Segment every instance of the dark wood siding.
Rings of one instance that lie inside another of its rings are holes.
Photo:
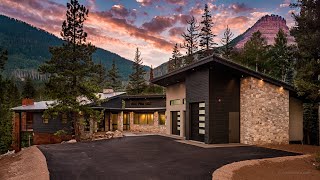
[[[107,108],[121,108],[122,106],[122,98],[120,97],[117,97],[110,99],[105,102],[101,103],[101,106]]]
[[[187,101],[186,108],[187,111],[186,116],[186,139],[190,139],[191,128],[190,115],[190,103],[194,103],[205,102],[205,135],[204,142],[209,143],[210,132],[209,129],[209,98],[209,68],[204,68],[206,69],[200,69],[193,71],[189,73],[188,74],[186,78],[186,103]]]
[[[151,108],[166,107],[166,98],[161,97],[157,98],[150,98],[146,97],[144,98],[137,98],[125,99],[125,107],[128,108]]]
[[[225,67],[217,64],[210,71],[210,132],[210,139],[209,143],[229,143],[229,112],[240,112],[240,77],[232,72],[232,70]]]
[[[49,121],[47,124],[43,123],[42,116],[43,113],[41,112],[36,112],[38,113],[33,113],[33,131],[36,133],[54,133],[58,131],[59,130],[65,130],[71,132],[72,122],[71,124],[70,120],[65,124],[63,124],[60,118],[54,119],[49,119]]]

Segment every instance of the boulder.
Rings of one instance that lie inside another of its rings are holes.
[[[120,131],[116,130],[114,133],[114,136],[112,137],[123,137],[123,133]]]

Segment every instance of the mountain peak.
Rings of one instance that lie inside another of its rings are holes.
[[[288,44],[294,44],[295,42],[294,37],[290,36],[289,28],[286,24],[286,20],[282,17],[281,16],[272,14],[273,15],[266,15],[262,17],[250,28],[242,34],[238,36],[235,40],[237,42],[234,42],[236,48],[240,49],[244,47],[244,45],[251,37],[254,32],[260,31],[262,35],[266,40],[268,45],[271,45],[275,43],[274,39],[278,33],[279,29],[281,29],[287,34]]]

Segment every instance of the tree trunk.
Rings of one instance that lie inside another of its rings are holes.
[[[80,142],[81,140],[81,136],[80,125],[77,117],[77,113],[75,112],[74,111],[73,118],[74,126],[75,134],[75,138],[77,142]]]

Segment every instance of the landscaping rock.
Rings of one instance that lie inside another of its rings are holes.
[[[109,138],[107,139],[113,138],[114,134],[114,132],[110,131],[109,131],[105,133],[107,138]]]
[[[123,137],[123,135],[121,131],[116,130],[114,133],[114,136],[112,137]]]
[[[78,142],[74,139],[72,139],[66,142],[67,143],[74,143]]]

